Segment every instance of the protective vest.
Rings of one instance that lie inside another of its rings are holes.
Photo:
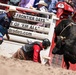
[[[41,51],[42,49],[42,48],[40,44],[40,42],[36,42],[29,44],[25,44],[24,49],[25,47],[24,51],[27,52],[33,51],[33,47],[34,45],[38,45],[40,48]]]

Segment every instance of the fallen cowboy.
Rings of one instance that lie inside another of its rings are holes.
[[[45,50],[50,46],[50,42],[49,39],[43,39],[43,41],[41,42],[36,41],[31,43],[26,44],[17,50],[17,52],[11,57],[20,59],[25,60],[33,60],[35,62],[41,62],[40,57],[40,52],[41,50]],[[47,59],[51,59],[49,57],[43,56],[43,58]],[[42,54],[42,53],[41,52],[41,54]]]

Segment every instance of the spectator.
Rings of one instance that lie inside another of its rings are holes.
[[[48,11],[46,7],[48,6],[44,1],[40,1],[37,3],[35,4],[38,5],[37,10],[44,11],[42,12],[47,12]]]
[[[68,2],[70,0],[65,0],[63,1]]]
[[[33,6],[35,0],[21,0],[19,4],[20,7],[29,8],[32,6]]]
[[[56,13],[56,2],[57,4],[58,0],[44,0],[48,5],[48,12],[51,12]]]
[[[20,1],[21,0],[9,0],[8,3],[10,5],[18,6]]]
[[[64,0],[58,0],[59,3],[59,1],[64,2]]]
[[[0,4],[1,3],[7,4],[8,0],[0,0]]]
[[[44,49],[46,49],[50,46],[50,42],[49,39],[43,39],[43,41],[41,42],[37,42],[37,41],[30,44],[26,44],[20,48],[18,50],[12,57],[26,60],[32,59],[34,62],[40,62],[40,51]]]
[[[10,8],[6,11],[8,12],[0,14],[0,45],[3,41],[3,36],[6,34],[7,39],[9,40],[8,30],[12,19],[13,19],[13,15],[14,16],[16,12],[16,8],[12,6],[10,6]]]
[[[46,9],[47,5],[44,1],[40,1],[37,3],[35,4],[39,6],[37,8],[31,7],[31,9],[35,9],[36,11],[36,9],[41,11],[44,12],[48,12],[47,7]],[[49,15],[45,14],[37,13],[39,14],[33,14],[39,17],[49,18]],[[39,22],[36,24],[34,25],[40,26],[44,26],[45,27],[47,25],[43,24],[45,23]]]
[[[40,2],[35,5],[38,5],[37,10],[39,10],[43,12],[48,12],[47,6],[49,6],[43,1],[38,1]],[[40,17],[49,18],[49,15],[45,14],[39,14],[38,16]],[[39,23],[35,25],[40,26],[42,26],[47,27],[48,25],[49,24],[45,24],[40,22]]]
[[[76,0],[72,0],[72,3],[73,1],[75,12],[76,10]]]
[[[7,4],[8,0],[0,0],[0,3]],[[0,9],[5,10],[5,7],[4,6],[0,6]]]
[[[37,8],[38,5],[35,4],[37,3],[41,0],[35,0],[34,3],[33,7],[36,8]]]

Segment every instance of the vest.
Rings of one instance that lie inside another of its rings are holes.
[[[28,52],[33,51],[33,47],[34,45],[38,45],[40,48],[41,51],[42,49],[42,48],[40,44],[40,42],[36,42],[29,44],[25,44],[24,48],[22,49],[26,52]]]

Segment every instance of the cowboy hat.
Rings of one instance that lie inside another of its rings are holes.
[[[7,11],[7,12],[11,11],[14,12],[12,11],[16,12],[17,11],[15,6],[10,6],[8,10]]]
[[[37,5],[40,5],[49,6],[43,1],[38,1],[40,2],[35,4]]]

